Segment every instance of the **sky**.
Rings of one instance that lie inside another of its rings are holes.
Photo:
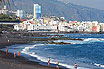
[[[76,4],[85,6],[98,9],[104,10],[104,0],[66,0],[67,2],[70,1],[71,3],[75,3]]]

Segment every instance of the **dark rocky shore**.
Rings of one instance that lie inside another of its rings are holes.
[[[6,32],[0,33],[0,49],[7,47],[5,46],[10,46],[16,44],[26,44],[34,42],[34,41],[39,43],[54,44],[72,44],[70,43],[58,42],[54,42],[54,40],[76,40],[83,41],[83,39],[75,38],[66,38],[64,37],[63,39],[63,37],[65,33],[61,33],[63,32],[59,33],[45,32],[25,32],[21,31],[23,32]],[[7,57],[5,52],[0,50],[0,69],[57,69],[54,67],[50,66],[46,66],[42,65],[39,63],[34,61],[30,61],[24,57],[20,56],[17,56],[14,60],[13,55],[12,53],[8,53]],[[41,38],[42,37],[49,37],[47,38]],[[59,69],[63,69],[62,67]],[[72,34],[74,33],[69,33]],[[50,35],[53,34],[55,35]],[[57,35],[60,34],[62,35]],[[68,34],[67,32],[66,34]],[[37,38],[38,36],[39,38]]]
[[[59,34],[62,34],[62,35],[58,35],[59,33],[44,32],[25,32],[21,31],[23,32],[6,32],[0,33],[0,49],[7,47],[5,46],[10,46],[16,44],[26,44],[34,42],[32,41],[44,42],[42,43],[53,44],[72,44],[70,43],[59,42],[57,43],[52,41],[57,40],[76,40],[83,41],[83,39],[67,38],[63,38],[64,35],[63,34],[66,34],[62,32]],[[37,62],[33,61],[29,61],[29,60],[21,56],[18,57],[18,55],[14,60],[13,55],[12,53],[8,53],[7,57],[5,52],[0,50],[0,69],[55,69],[55,67],[47,66],[42,65]],[[47,38],[31,38],[33,37],[49,37]],[[78,33],[76,34],[87,34],[89,33]],[[65,33],[67,34],[72,34],[74,33]],[[49,35],[51,34],[56,34],[54,35]],[[94,35],[95,34],[97,33],[93,33]],[[92,33],[90,33],[88,34],[91,34],[92,34]]]
[[[7,57],[6,54],[4,51],[0,51],[0,69],[56,69],[54,67],[50,67],[41,65],[37,62],[30,61],[27,59],[21,56],[20,57],[16,57],[14,60],[13,55],[14,54],[8,53]],[[9,46],[15,44],[24,44],[32,42],[31,41],[30,37],[28,36],[22,36],[23,34],[21,36],[21,33],[15,33],[7,32],[9,33],[4,33],[0,34],[0,49],[5,48],[7,46]],[[8,41],[9,39],[9,43]]]
[[[5,52],[0,50],[0,69],[57,69],[55,67],[47,66],[42,65],[37,62],[33,61],[29,61],[29,60],[21,56],[18,57],[18,55],[14,60],[13,55],[12,53],[8,53],[7,57]],[[50,35],[42,35],[42,33],[31,33],[17,32],[8,32],[0,34],[0,49],[7,47],[5,46],[10,46],[16,44],[22,44],[31,43],[33,41],[45,41],[52,40],[56,40],[58,39],[52,38],[45,38],[41,39],[35,38],[30,38],[33,37],[45,37]],[[59,68],[62,69],[64,68]]]
[[[2,51],[0,51],[0,69],[54,69],[56,68],[49,66],[51,67],[40,65],[38,62],[30,61],[27,59],[21,56],[19,58],[18,56],[15,58],[13,58],[13,54],[9,53],[8,54],[6,57],[6,53]]]

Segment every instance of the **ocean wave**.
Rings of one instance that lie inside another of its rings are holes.
[[[84,41],[104,41],[104,39],[102,38],[87,38],[89,39],[84,39]]]
[[[76,40],[56,40],[53,42],[59,43],[57,42],[61,42],[73,44],[84,44],[88,42]]]
[[[25,47],[21,52],[21,53],[30,54],[28,53],[29,49],[35,48],[33,47],[37,46],[41,46],[45,44],[36,44],[38,45],[29,46]]]
[[[36,47],[37,46],[43,46],[45,44],[36,44],[38,45],[29,46],[24,48],[21,52],[22,53],[26,54],[30,56],[35,57],[39,60],[43,62],[47,62],[48,60],[48,58],[40,56],[39,57],[36,53],[35,55],[35,52],[29,52],[29,50]],[[64,66],[64,67],[73,69],[74,67],[74,66],[62,63],[59,63],[59,65]],[[77,68],[80,69],[87,69],[89,68],[79,67]],[[56,62],[55,61],[51,61],[52,64],[56,64]],[[53,59],[52,59],[50,60],[55,60]]]
[[[100,42],[104,41],[104,39],[102,38],[80,38],[84,40],[83,41],[77,40],[58,40],[52,41],[57,43],[60,42],[68,43],[75,44],[86,44],[94,42]]]
[[[94,64],[95,66],[104,68],[104,65],[99,64],[95,63]]]

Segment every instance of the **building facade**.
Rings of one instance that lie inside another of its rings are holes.
[[[37,19],[41,17],[41,6],[38,4],[34,4],[34,19]]]
[[[25,15],[25,11],[23,10],[17,10],[16,16],[20,18],[20,19],[24,17]]]
[[[4,5],[4,8],[0,9],[0,14],[6,14],[7,16],[8,12],[6,5]]]

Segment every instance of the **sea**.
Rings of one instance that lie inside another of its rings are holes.
[[[10,53],[17,52],[19,51],[21,56],[23,56],[32,61],[36,61],[41,63],[39,64],[47,65],[48,59],[49,57],[50,59],[51,66],[55,66],[57,60],[59,63],[59,65],[65,67],[64,69],[68,68],[73,69],[74,67],[75,62],[78,66],[78,69],[104,69],[104,34],[48,34],[52,36],[57,35],[64,35],[60,38],[74,38],[78,39],[79,38],[84,40],[80,41],[82,40],[54,40],[54,42],[59,42],[72,43],[70,44],[47,44],[42,42],[36,41],[32,42],[34,43],[26,44],[18,44],[10,46],[8,46],[5,48],[0,50],[6,51],[4,50],[8,49],[8,50]],[[32,37],[35,38],[51,38],[48,36],[46,37]],[[54,38],[56,38],[55,36]]]

